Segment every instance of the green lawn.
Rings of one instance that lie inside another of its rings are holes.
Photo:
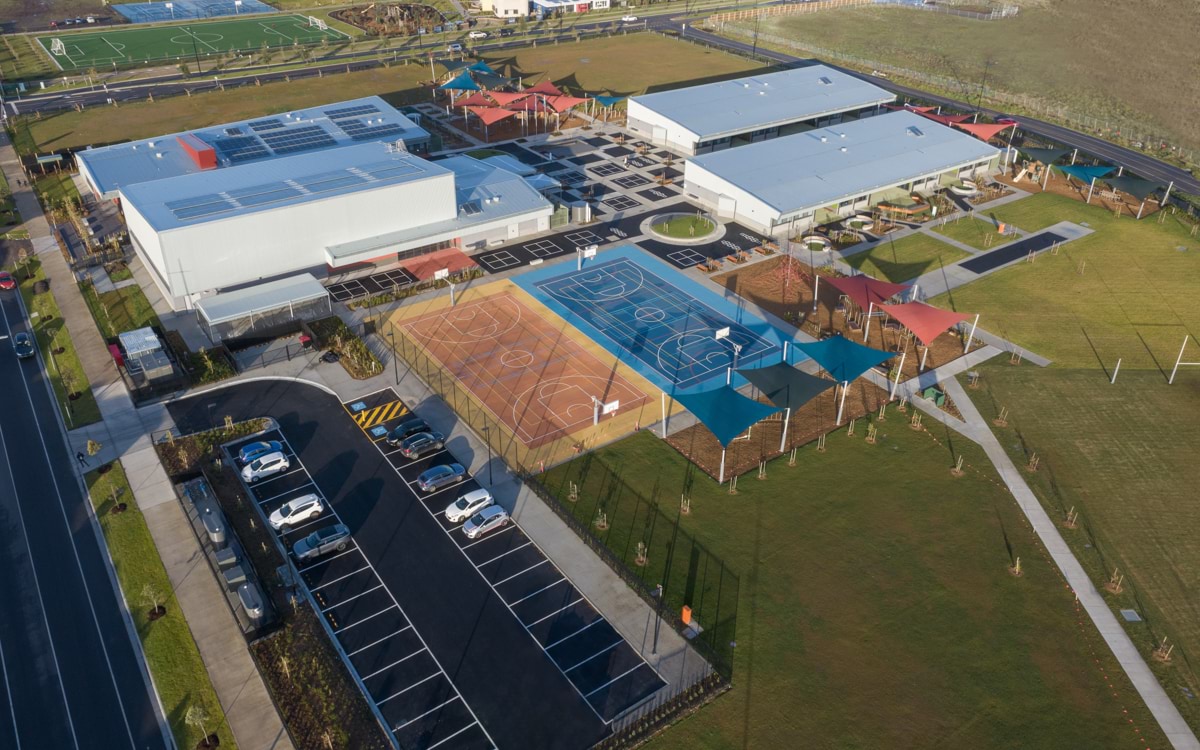
[[[81,199],[70,173],[63,171],[50,173],[35,179],[32,184],[44,207],[48,210],[71,201],[78,205]]]
[[[971,395],[985,417],[992,419],[1000,407],[1008,407],[1010,428],[994,430],[1019,466],[1027,463],[1032,452],[1039,454],[1040,470],[1025,475],[1053,519],[1063,519],[1072,507],[1081,514],[1081,528],[1062,533],[1098,587],[1117,569],[1126,577],[1122,595],[1107,595],[1113,607],[1136,609],[1147,622],[1125,626],[1146,657],[1165,635],[1176,648],[1171,667],[1146,658],[1193,728],[1200,727],[1200,708],[1182,689],[1200,695],[1200,679],[1193,665],[1200,654],[1200,530],[1200,512],[1195,503],[1200,476],[1196,468],[1196,447],[1200,445],[1200,372],[1195,369],[1180,375],[1175,386],[1168,387],[1158,372],[1122,368],[1113,386],[1095,369],[1012,367],[1006,361],[982,367],[982,388]]]
[[[20,280],[20,288],[53,388],[56,401],[63,412],[65,422],[69,429],[100,421],[101,416],[93,394],[52,292],[34,294],[33,287],[36,282],[45,279],[39,260],[30,259],[22,270],[14,273]],[[68,392],[78,392],[78,398],[72,401],[67,398]]]
[[[698,236],[703,237],[711,233],[714,228],[713,222],[707,218],[691,215],[677,216],[668,220],[653,225],[654,231],[670,237],[685,238]]]
[[[904,282],[915,278],[925,273],[956,262],[968,256],[966,252],[923,233],[916,233],[895,241],[886,239],[872,249],[845,257],[844,261],[854,268],[877,278],[895,282]]]
[[[222,748],[237,748],[236,744],[223,718],[223,713],[189,628],[178,603],[156,547],[135,500],[120,462],[114,462],[107,473],[91,472],[86,475],[89,496],[98,518],[127,604],[139,636],[152,677],[178,746],[193,749],[203,738],[200,731],[186,724],[183,717],[190,705],[202,705],[212,719],[208,732],[218,731]],[[155,591],[159,604],[166,608],[166,614],[155,621],[148,620],[152,605],[143,594],[147,586]],[[123,502],[128,510],[118,514],[111,513],[112,506]]]
[[[742,577],[733,690],[650,743],[652,748],[1003,748],[1162,747],[1166,742],[1099,637],[1081,613],[1017,507],[999,484],[980,451],[955,438],[952,446],[964,452],[969,472],[955,480],[947,435],[912,432],[901,414],[880,425],[879,444],[867,445],[861,421],[854,439],[840,431],[829,435],[826,453],[802,448],[795,467],[771,462],[764,482],[744,477],[736,497],[702,476],[691,487],[692,512],[681,523]],[[685,482],[686,461],[669,446],[645,432],[597,451],[596,456],[646,493],[656,492],[672,516]],[[547,473],[546,483],[565,494],[567,480],[579,482],[581,502],[602,491],[595,466],[581,479],[585,457]],[[1018,555],[1025,575],[1015,579],[1007,569]]]
[[[1065,367],[1112,370],[1120,358],[1123,373],[1135,368],[1159,371],[1165,381],[1186,334],[1200,335],[1200,305],[1195,302],[1200,294],[1200,237],[1192,237],[1178,218],[1166,215],[1161,225],[1154,216],[1138,222],[1128,217],[1115,218],[1108,211],[1060,196],[1042,193],[1003,207],[995,213],[1027,230],[1063,219],[1088,223],[1095,233],[1064,245],[1058,256],[1043,252],[1033,264],[1020,263],[929,301],[934,305],[981,313],[981,326]],[[1193,344],[1191,360],[1200,360],[1200,345]],[[1103,382],[1104,374],[1097,372],[1097,382]]]
[[[103,337],[107,340],[114,339],[120,333],[150,326],[159,326],[159,320],[142,291],[137,285],[127,286],[99,294],[91,283],[80,284],[82,294]]]
[[[992,222],[979,220],[969,217],[962,217],[946,224],[933,227],[935,232],[980,250],[988,249],[1013,240],[1012,236],[1005,239],[997,234],[997,226]],[[990,234],[991,245],[986,244]]]

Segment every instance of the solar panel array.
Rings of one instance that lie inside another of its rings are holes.
[[[309,125],[295,128],[289,128],[276,132],[268,132],[260,134],[261,140],[278,155],[302,152],[334,145],[336,141],[322,127]]]
[[[247,126],[256,132],[281,128],[285,126],[282,120],[275,118],[271,118],[249,122]]]
[[[397,136],[403,134],[405,130],[403,126],[393,123],[389,123],[378,125],[371,125],[358,119],[350,120],[335,120],[334,124],[354,141],[370,140],[390,136]]]
[[[358,106],[324,111],[324,114],[331,119],[354,117],[370,114],[378,113],[380,111],[375,105],[362,105]]]
[[[254,136],[237,136],[235,137],[222,137],[215,139],[213,145],[220,155],[232,163],[238,163],[266,156],[270,153]]]

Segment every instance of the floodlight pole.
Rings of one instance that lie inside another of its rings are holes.
[[[782,453],[785,449],[786,440],[790,417],[791,408],[789,406],[785,411],[785,418],[783,422],[783,426],[780,443],[779,451]]]
[[[1145,204],[1145,199],[1143,199],[1139,207],[1139,210],[1135,219],[1139,220],[1142,216]]]
[[[597,426],[599,421],[600,407],[601,401],[594,396],[592,397],[593,403],[593,426]]]
[[[809,247],[810,257],[810,268],[814,277],[814,298],[812,311],[816,314],[818,306],[819,275],[815,266],[815,262],[812,249],[810,243]]]
[[[977,314],[972,325],[971,330],[965,345],[964,350],[964,355],[968,352],[974,336],[976,331],[977,326],[980,315]]]
[[[787,364],[788,346],[789,342],[784,341],[782,347],[782,363]]]
[[[902,354],[895,379],[891,387],[889,395],[889,401],[894,400],[898,384],[902,376],[903,368],[907,352],[907,347],[902,353]]]
[[[582,271],[583,252],[583,248],[576,246],[577,260],[577,271]]]
[[[869,334],[871,319],[873,312],[873,301],[869,301],[869,306],[867,318],[864,327],[864,332],[863,339],[864,343],[867,341]]]
[[[848,389],[848,381],[844,381],[842,384],[842,390],[837,413],[836,424],[840,425],[842,421],[843,410],[846,393]]]
[[[1042,189],[1044,191],[1048,184],[1048,180],[1051,168],[1051,164],[1045,164],[1045,172],[1043,180]]]
[[[1006,171],[1012,161],[1013,151],[1013,142],[1017,128],[1015,124],[1012,127],[1012,132],[1010,132],[1010,136],[1005,156],[1005,167]]]
[[[667,420],[666,397],[665,390],[661,394],[661,413],[662,417],[661,421],[662,429],[662,437],[665,441],[667,437]]]
[[[396,350],[395,344],[394,331],[389,331],[388,335],[391,345],[391,351],[393,363],[394,375],[396,385],[399,385],[398,368]]]
[[[456,305],[455,290],[455,285],[453,281],[448,280],[449,290],[450,290],[451,306],[452,307]]]

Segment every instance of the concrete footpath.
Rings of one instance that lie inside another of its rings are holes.
[[[139,507],[143,514],[223,709],[231,731],[242,750],[287,750],[293,747],[247,648],[247,644],[201,551],[154,450],[150,433],[170,426],[163,408],[136,409],[100,334],[32,189],[17,182],[25,177],[6,133],[0,130],[0,163],[39,259],[98,404],[103,421],[68,432],[71,452],[86,451],[87,440],[95,440],[103,446],[93,463],[121,459]]]

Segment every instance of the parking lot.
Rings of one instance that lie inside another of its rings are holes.
[[[446,522],[442,510],[463,492],[478,487],[473,480],[419,497],[412,485],[421,470],[453,460],[445,451],[409,462],[378,439],[409,411],[389,389],[341,406],[336,398],[296,382],[267,381],[241,384],[174,402],[167,407],[181,432],[207,428],[213,412],[239,419],[266,413],[276,418],[280,429],[264,437],[281,441],[293,462],[288,471],[253,484],[250,491],[265,516],[292,498],[314,492],[326,499],[326,513],[279,536],[287,548],[307,534],[339,521],[351,529],[352,543],[298,567],[300,578],[368,695],[401,747],[428,748],[587,748],[608,734],[611,720],[648,699],[665,684],[518,527],[510,525],[478,540],[467,540],[458,525]],[[466,442],[451,440],[449,448],[464,459],[471,458]]]

